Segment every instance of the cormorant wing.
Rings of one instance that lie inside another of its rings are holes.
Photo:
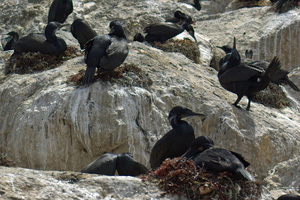
[[[167,158],[169,158],[165,155],[169,155],[174,153],[172,151],[176,149],[180,144],[176,143],[176,136],[173,135],[174,130],[173,129],[167,133],[159,140],[156,143],[153,147],[151,151],[150,158],[150,164],[152,169],[154,169],[160,166],[161,162]]]
[[[153,35],[172,35],[177,36],[175,35],[179,34],[184,31],[184,28],[181,27],[176,24],[168,22],[163,22],[159,23],[153,24],[149,26],[144,29],[144,32]]]
[[[254,67],[255,66],[245,65],[242,64],[228,69],[222,74],[221,73],[220,80],[224,83],[229,83],[233,82],[244,81],[248,80],[257,74],[265,71],[260,68]]]
[[[117,155],[116,155],[112,153],[106,153],[102,155],[95,160],[84,168],[81,172],[86,173],[92,173],[106,175],[113,175],[115,174],[117,159]]]
[[[243,157],[243,156],[238,153],[231,151],[230,151],[233,155],[237,157],[243,164],[245,168],[249,166],[250,164],[250,163],[246,161]]]
[[[111,43],[111,37],[108,35],[103,35],[101,36],[97,36],[90,40],[85,44],[85,53],[84,60],[87,65],[90,58],[90,54],[91,55],[93,60],[100,60],[106,53],[107,48],[108,48]],[[99,65],[100,61],[96,64]]]
[[[32,33],[28,35],[19,39],[14,47],[14,49],[15,51],[20,53],[22,52],[35,51],[39,51],[41,47],[42,46],[43,46],[46,41],[46,38],[44,34],[40,33]]]

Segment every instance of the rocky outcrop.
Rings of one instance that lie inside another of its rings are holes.
[[[1,182],[0,191],[0,196],[2,200],[17,199],[87,199],[91,200],[104,199],[121,199],[128,200],[133,199],[148,200],[152,199],[173,200],[185,200],[186,198],[175,195],[165,195],[160,191],[158,187],[147,182],[143,182],[140,178],[122,176],[116,177],[106,176],[102,176],[72,172],[45,171],[41,171],[19,168],[12,168],[0,167],[0,178]]]
[[[130,52],[124,64],[133,67],[122,77],[112,81],[99,81],[87,87],[79,87],[69,82],[69,77],[86,68],[82,56],[67,61],[57,68],[30,74],[3,74],[5,63],[11,53],[1,53],[2,60],[0,64],[1,72],[0,99],[0,151],[6,153],[21,167],[49,170],[58,170],[79,171],[87,164],[105,152],[131,152],[135,159],[148,166],[149,156],[151,148],[158,139],[170,129],[167,117],[169,110],[176,105],[183,105],[197,112],[205,113],[207,117],[203,122],[197,117],[187,119],[195,129],[196,136],[203,135],[210,136],[218,146],[241,153],[251,164],[250,169],[256,173],[259,180],[263,180],[278,163],[294,159],[299,156],[300,132],[299,94],[286,88],[286,92],[292,103],[290,107],[280,109],[270,108],[253,102],[250,112],[231,106],[237,97],[221,87],[217,78],[217,71],[209,66],[213,50],[216,59],[224,54],[214,49],[215,45],[231,44],[233,36],[237,37],[238,49],[242,52],[250,47],[255,51],[254,58],[261,59],[268,59],[277,53],[287,70],[293,65],[298,66],[299,62],[293,52],[298,52],[299,41],[295,46],[290,38],[295,35],[299,38],[298,24],[299,10],[293,10],[281,15],[275,15],[268,7],[256,8],[246,8],[219,14],[201,16],[194,8],[182,7],[183,11],[193,16],[196,21],[195,27],[199,41],[202,64],[196,64],[180,53],[165,52],[133,41],[129,46]],[[96,30],[99,34],[107,33],[110,20],[120,18],[123,22],[129,39],[137,32],[141,31],[147,24],[157,21],[162,21],[164,17],[169,16],[182,4],[168,0],[152,1],[74,1],[74,12],[79,17],[84,17]],[[31,30],[42,32],[50,2],[26,2],[18,3],[13,0],[11,4],[0,4],[0,8],[6,8],[2,15],[0,29],[3,34],[8,30],[17,28],[23,35]],[[67,28],[58,32],[66,41],[68,45],[80,47]],[[290,77],[298,83],[298,72],[294,71]],[[11,12],[16,13],[4,23],[5,17]],[[245,98],[241,102],[242,107],[246,107],[247,102]],[[271,179],[277,183],[280,188],[281,180]],[[26,20],[19,18],[24,11]],[[286,51],[288,43],[291,50]],[[68,23],[73,21],[69,16]],[[272,39],[277,42],[272,44]],[[291,163],[296,166],[296,162]]]

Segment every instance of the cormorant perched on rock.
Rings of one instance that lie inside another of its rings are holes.
[[[48,17],[48,23],[52,21],[61,22],[59,23],[64,23],[69,15],[72,13],[73,9],[73,5],[72,0],[54,0],[51,5],[49,10]]]
[[[113,175],[115,174],[117,159],[117,155],[112,153],[106,153],[102,155],[85,167],[81,172],[86,173],[96,174],[107,175]]]
[[[192,26],[189,23],[185,22],[179,24],[168,22],[161,22],[159,23],[153,24],[145,28],[144,31],[144,32],[148,34],[145,37],[146,41],[149,42],[159,41],[163,43],[169,39],[172,38],[181,33],[185,30],[187,30],[189,33],[194,39],[197,43],[197,41],[194,34],[194,30]]]
[[[91,27],[84,19],[77,19],[75,20],[74,20],[71,26],[71,32],[73,36],[77,39],[80,45],[81,49],[83,49],[85,44],[90,40],[94,38],[97,34]]]
[[[121,153],[117,155],[112,153],[105,153],[84,168],[81,172],[86,173],[96,174],[107,175],[114,175],[116,170],[117,170],[119,175],[135,176],[149,172],[148,171],[148,169],[142,164],[138,162],[133,159],[131,154],[129,153]]]
[[[276,200],[300,200],[300,196],[295,194],[286,194],[281,196]]]
[[[174,13],[174,17],[166,20],[165,22],[179,23],[180,22],[186,22],[190,24],[194,23],[193,22],[192,18],[188,15],[184,13],[180,12],[182,11],[177,11]]]
[[[5,51],[9,50],[13,50],[13,48],[18,40],[19,38],[19,34],[17,32],[13,31],[10,32],[6,34],[6,35],[10,36],[4,39],[7,39],[7,43],[5,45],[3,49]]]
[[[187,117],[198,115],[199,116],[205,116],[202,114],[196,113],[186,108],[179,106],[175,106],[170,112],[168,118],[169,122],[173,129],[164,135],[161,139],[156,142],[151,151],[150,158],[150,164],[152,169],[155,169],[160,166],[163,161],[167,158],[172,158],[180,156],[186,152],[192,142],[195,138],[193,127],[185,121],[182,120],[182,118]]]
[[[85,63],[87,64],[87,68],[84,77],[83,84],[87,84],[93,81],[96,68],[98,68],[98,73],[105,71],[111,71],[122,64],[126,58],[129,52],[127,40],[123,30],[122,25],[119,21],[116,20],[111,22],[109,26],[111,30],[110,34],[95,37],[91,40],[86,43],[85,52]]]
[[[119,153],[117,159],[116,168],[118,172],[119,175],[132,176],[136,176],[147,173],[149,171],[146,166],[134,160],[132,154],[128,153]]]
[[[225,57],[220,60],[220,69],[218,73],[218,77],[219,81],[223,88],[234,93],[238,96],[237,100],[232,104],[237,107],[239,102],[243,96],[247,96],[249,101],[246,110],[249,111],[250,109],[250,103],[253,96],[260,91],[266,88],[270,82],[276,74],[280,69],[281,65],[279,59],[275,57],[269,65],[266,70],[265,70],[258,66],[254,65],[241,63],[240,55],[236,49],[236,43],[234,37],[234,44],[231,52],[226,55]]]
[[[288,76],[289,72],[283,69],[279,69],[271,78],[271,82],[277,84],[287,84],[293,89],[296,91],[300,91],[300,89],[290,80]],[[262,60],[252,60],[253,52],[252,50],[246,50],[245,53],[246,59],[241,63],[257,67],[263,69],[261,70],[266,70],[268,66],[270,63],[266,61]],[[221,49],[227,54],[231,52],[232,50],[232,48],[230,46],[226,45],[221,47],[217,46],[217,47]],[[222,62],[222,59],[219,61]]]
[[[200,136],[195,139],[186,153],[182,157],[193,160],[195,164],[206,169],[206,170],[219,173],[221,172],[228,171],[236,174],[246,179],[246,180],[255,181],[255,178],[244,168],[250,165],[240,154],[233,152],[227,150],[222,148],[215,148],[213,141],[209,137],[205,136]]]
[[[40,52],[46,54],[54,54],[59,53],[65,51],[67,46],[66,45],[65,41],[61,38],[57,37],[55,34],[57,30],[58,29],[63,26],[63,25],[57,22],[51,22],[46,26],[45,30],[45,34],[39,33],[32,33],[24,37],[20,38],[17,42],[14,47],[14,54],[26,52]]]

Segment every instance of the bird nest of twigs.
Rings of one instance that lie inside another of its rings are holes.
[[[271,5],[270,1],[268,0],[238,0],[234,3],[237,3],[238,1],[239,5],[240,3],[239,8],[248,7],[253,7],[266,6]]]
[[[15,162],[10,158],[9,159],[8,155],[4,153],[0,153],[0,166],[3,166],[12,167],[16,166]]]
[[[198,46],[197,43],[194,42],[187,38],[182,39],[184,40],[178,40],[170,39],[168,40],[164,43],[156,42],[152,42],[151,45],[157,48],[167,52],[177,52],[181,53],[194,62],[199,64],[200,62],[200,51]]]
[[[11,56],[8,63],[6,65],[5,70],[5,74],[11,73],[26,74],[35,72],[42,71],[55,68],[62,64],[65,61],[78,56],[81,56],[82,54],[79,50],[73,47],[68,47],[65,51],[58,54],[43,54],[39,52],[32,52],[17,54]]]
[[[256,94],[254,98],[252,100],[256,102],[260,103],[266,106],[276,108],[284,108],[290,106],[290,100],[289,100],[284,92],[279,85],[272,83],[270,83],[268,87],[265,89]]]
[[[101,81],[115,83],[125,86],[135,86],[144,88],[149,89],[153,82],[149,76],[148,73],[144,72],[141,68],[136,65],[132,63],[124,63],[119,67],[117,68],[113,71],[106,72],[102,72],[96,75],[95,76],[95,81]],[[84,77],[85,71],[86,70],[80,70],[78,73],[69,77],[68,82],[69,84],[80,85],[81,85]]]
[[[139,176],[144,181],[149,181],[156,184],[164,191],[169,194],[186,195],[190,199],[211,199],[226,200],[253,199],[251,200],[259,199],[261,194],[261,187],[259,184],[249,181],[239,179],[236,175],[226,172],[217,174],[209,172],[202,168],[196,167],[193,162],[180,158],[176,158],[172,159],[166,159],[159,168],[154,171],[151,171],[146,175]]]

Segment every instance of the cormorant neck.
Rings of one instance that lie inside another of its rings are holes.
[[[51,43],[57,42],[58,40],[57,36],[55,35],[56,31],[53,31],[49,32],[51,31],[46,31],[45,34],[45,36],[48,42],[49,41]]]
[[[169,120],[170,124],[172,127],[173,128],[177,127],[180,123],[185,122],[179,118],[175,115],[174,115],[170,117]]]

